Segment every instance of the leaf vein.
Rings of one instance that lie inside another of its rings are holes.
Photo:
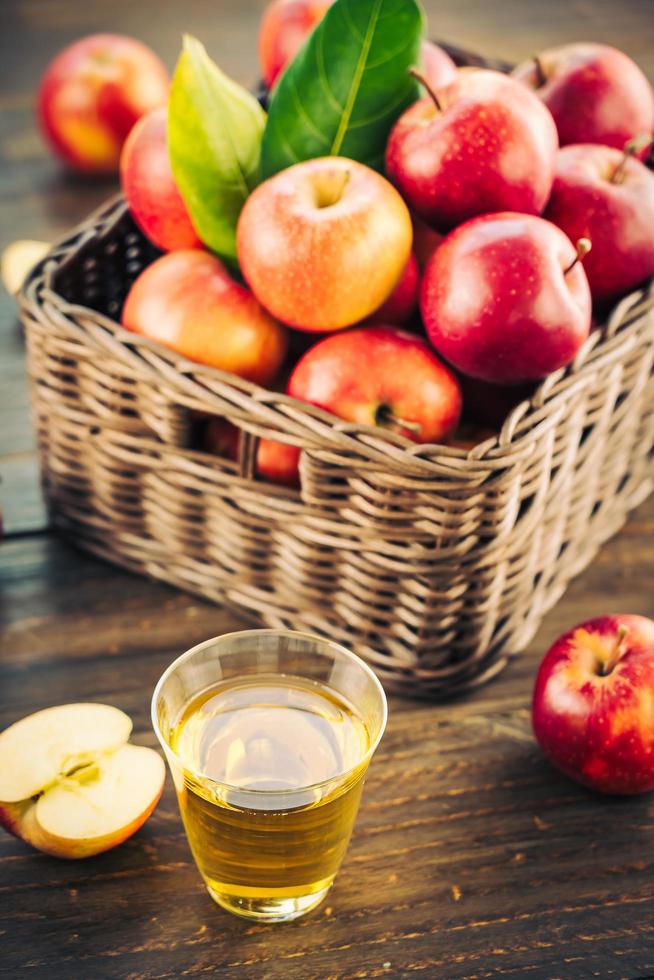
[[[346,102],[331,149],[331,155],[338,155],[345,137],[358,93],[374,35],[382,0],[376,0],[375,4],[370,17],[360,53]]]

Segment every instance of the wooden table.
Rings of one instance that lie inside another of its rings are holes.
[[[213,975],[229,978],[506,977],[529,978],[643,977],[654,975],[654,799],[601,800],[555,773],[537,751],[530,733],[529,699],[538,658],[557,634],[577,621],[612,609],[654,615],[654,499],[641,507],[550,614],[536,638],[495,683],[464,701],[441,707],[392,699],[389,728],[373,764],[350,851],[331,895],[315,913],[286,927],[254,926],[231,917],[210,903],[190,858],[170,781],[156,813],[140,833],[116,850],[85,862],[67,863],[38,854],[7,835],[0,836],[0,977],[143,978]],[[0,548],[1,605],[0,728],[41,707],[72,700],[110,701],[134,717],[136,741],[154,746],[148,708],[151,690],[162,669],[183,649],[206,637],[245,625],[231,613],[88,558],[49,532],[39,493],[24,376],[23,344],[12,301],[3,295],[0,313],[0,470],[7,537]],[[43,65],[63,44],[81,33],[102,29],[136,34],[157,48],[172,66],[182,29],[198,34],[227,70],[246,83],[256,72],[253,41],[260,1],[158,0],[57,0],[4,0],[0,56],[1,244],[17,237],[56,238],[113,190],[112,183],[84,183],[63,174],[43,151],[30,118],[34,86]],[[631,53],[654,78],[654,41],[649,0],[553,0],[538,2],[469,0],[447,6],[430,3],[432,32],[455,43],[515,60],[549,43],[584,37],[613,42]]]

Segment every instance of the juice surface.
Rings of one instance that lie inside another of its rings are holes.
[[[370,747],[368,732],[362,720],[342,697],[326,687],[304,679],[279,675],[256,675],[250,678],[224,682],[204,692],[187,706],[176,729],[172,744],[186,767],[215,781],[250,790],[281,791],[298,789],[335,777],[357,765]]]

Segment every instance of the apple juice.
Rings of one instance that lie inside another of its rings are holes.
[[[258,674],[220,682],[197,696],[184,709],[172,733],[171,747],[184,767],[177,786],[180,807],[193,854],[212,896],[221,904],[242,914],[261,915],[267,908],[273,913],[277,903],[301,896],[307,910],[319,902],[331,885],[346,850],[358,808],[365,771],[365,759],[371,739],[363,719],[343,697],[321,683],[282,674]]]

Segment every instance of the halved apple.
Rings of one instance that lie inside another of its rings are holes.
[[[0,825],[45,853],[65,858],[87,857],[116,846],[136,831],[153,811],[162,793],[166,768],[158,753],[149,748],[128,744],[132,723],[127,715],[112,706],[91,702],[58,706],[40,711],[19,721],[0,734]]]

